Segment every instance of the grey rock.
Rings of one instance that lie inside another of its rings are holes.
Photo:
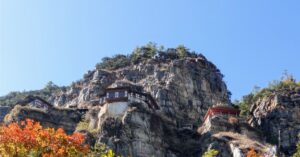
[[[296,93],[291,90],[287,89],[285,90],[275,92],[271,95],[263,99],[259,99],[256,103],[252,105],[252,108],[249,122],[252,126],[262,130],[265,136],[267,141],[273,144],[278,146],[280,143],[280,148],[281,156],[290,156],[294,153],[296,149],[295,145],[298,140],[298,134],[300,133],[300,129],[299,125],[300,121],[300,107],[298,103],[300,96]]]
[[[61,104],[60,97],[65,96],[65,103],[62,107],[86,108],[94,111],[99,115],[90,114],[89,119],[91,128],[99,130],[97,140],[105,143],[115,150],[119,154],[134,156],[153,156],[162,157],[168,156],[173,157],[184,156],[188,154],[192,156],[197,156],[201,155],[200,144],[200,136],[197,132],[197,127],[201,125],[204,116],[208,108],[217,103],[222,103],[227,104],[230,102],[228,92],[226,85],[222,80],[222,76],[213,64],[208,61],[201,58],[197,59],[188,59],[168,60],[161,62],[155,59],[151,59],[142,64],[134,65],[112,71],[108,71],[98,70],[85,77],[84,80],[77,82],[74,87],[59,95],[54,100],[53,104]],[[123,86],[142,87],[135,89],[151,94],[159,106],[159,110],[154,110],[139,103],[129,105],[122,115],[117,117],[106,114],[105,108],[98,105],[92,100],[97,100],[104,92],[106,88]],[[193,130],[183,130],[179,127],[184,123],[194,126]],[[176,50],[169,49],[170,52],[176,52]]]
[[[11,108],[12,107],[4,106],[0,106],[0,122],[1,124],[4,120],[4,117],[10,112]]]

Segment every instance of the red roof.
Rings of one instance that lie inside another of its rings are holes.
[[[238,115],[240,114],[240,110],[238,109],[233,108],[231,107],[221,106],[218,106],[214,107],[210,107],[207,112],[204,118],[204,121],[210,116],[217,114],[225,114],[234,115]]]

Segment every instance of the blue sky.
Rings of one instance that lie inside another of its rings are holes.
[[[105,56],[111,56],[117,53],[129,53],[137,46],[145,44],[151,41],[166,47],[174,47],[182,43],[191,49],[202,53],[210,60],[215,63],[224,75],[228,88],[233,94],[233,99],[237,99],[251,91],[254,85],[264,87],[272,80],[280,78],[284,70],[287,70],[300,80],[300,1],[262,0],[241,1],[237,0],[209,0],[205,1],[195,0],[153,0],[149,1],[133,0],[112,0],[108,1],[100,0],[91,0],[87,1],[77,0],[0,0],[0,95],[6,94],[10,91],[38,89],[43,88],[46,83],[51,80],[58,85],[68,85],[73,81],[80,79],[85,72],[90,69]]]

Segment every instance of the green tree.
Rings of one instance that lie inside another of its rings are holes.
[[[216,157],[219,153],[220,152],[214,149],[209,149],[209,150],[205,152],[202,156],[203,157]]]
[[[131,55],[131,56],[130,59],[131,57],[131,62],[136,63],[138,63],[141,59],[142,57],[142,53],[141,48],[138,47],[136,48],[135,49]]]
[[[250,112],[250,108],[252,104],[254,101],[254,95],[255,94],[251,93],[245,96],[243,96],[242,100],[235,105],[238,105],[241,111],[241,113],[240,114],[244,116],[248,116]]]
[[[146,58],[150,58],[154,57],[157,53],[158,49],[157,51],[157,45],[155,43],[151,42],[150,42],[145,46],[141,48],[145,50],[144,51],[143,57]]]
[[[128,66],[129,64],[130,66],[130,61],[128,57],[124,55],[118,54],[119,55],[115,55],[112,60],[113,63],[112,64],[113,69],[116,69]]]
[[[178,45],[176,49],[176,52],[179,58],[184,58],[188,56],[188,49],[183,45]]]
[[[130,59],[130,58],[125,55],[118,54],[114,56],[110,58],[111,57],[104,57],[100,63],[96,64],[96,69],[105,69],[112,70],[117,69],[123,67],[125,67],[131,64]]]
[[[51,81],[49,81],[44,88],[44,91],[47,92],[54,92],[59,90],[60,89],[59,86],[58,86]]]

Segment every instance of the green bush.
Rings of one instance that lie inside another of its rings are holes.
[[[89,126],[89,122],[87,120],[83,120],[81,121],[77,124],[76,129],[77,131],[81,130],[85,130],[93,134],[96,134],[97,133],[97,129],[91,128]]]
[[[295,153],[294,152],[293,157],[300,157],[300,140],[299,140],[297,144],[296,145],[297,149]],[[300,139],[300,133],[298,136],[299,138]]]
[[[177,54],[179,58],[184,58],[188,56],[189,54],[188,55],[189,51],[188,53],[189,50],[183,45],[179,45],[176,49]]]
[[[216,157],[219,153],[220,152],[214,149],[210,149],[201,156],[203,157]]]
[[[121,157],[123,156],[116,155],[113,151],[113,150],[108,148],[105,144],[95,144],[95,146],[91,148],[90,153],[89,151],[88,157]]]
[[[187,48],[183,45],[179,45],[176,49],[172,49],[173,51],[167,51],[171,49],[164,51],[164,46],[160,46],[160,48],[158,48],[156,44],[152,42],[149,42],[149,43],[143,46],[135,48],[133,52],[129,55],[126,56],[124,55],[119,54],[112,57],[106,57],[101,60],[101,62],[96,64],[96,69],[102,69],[113,70],[135,64],[141,63],[149,59],[154,58],[158,53],[158,57],[160,57],[166,59],[172,59],[170,60],[180,59],[184,58],[189,57],[195,58],[203,55],[195,53],[196,52],[189,52],[189,49]]]
[[[124,55],[118,54],[111,58],[109,57],[104,57],[100,63],[96,64],[96,69],[105,69],[112,70],[128,66],[131,64],[129,57],[128,57]]]

